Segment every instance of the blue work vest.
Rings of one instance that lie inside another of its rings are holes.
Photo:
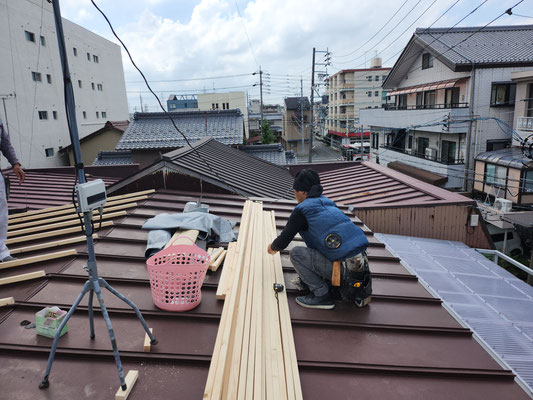
[[[337,208],[334,202],[324,196],[314,198],[308,198],[296,206],[294,210],[300,210],[306,218],[308,225],[308,230],[299,232],[308,247],[317,250],[327,258],[332,261],[341,260],[352,257],[364,251],[368,247],[369,243],[363,231],[350,220],[341,210]]]

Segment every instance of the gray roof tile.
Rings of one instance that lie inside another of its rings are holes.
[[[253,156],[272,163],[278,165],[297,164],[297,159],[293,151],[285,151],[281,144],[277,143],[277,144],[260,145],[240,146],[239,149],[244,152]]]

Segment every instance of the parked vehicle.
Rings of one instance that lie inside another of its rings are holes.
[[[513,256],[524,254],[521,242],[520,236],[516,230],[509,230],[507,234],[507,242],[505,254]],[[505,234],[505,230],[499,228],[491,224],[487,224],[487,228],[497,250],[503,253],[504,248]]]
[[[361,158],[361,143],[356,142],[352,144],[346,145],[342,145],[341,149],[342,155],[344,161],[362,161],[360,160],[366,161],[370,160],[370,142],[363,142],[363,154]]]

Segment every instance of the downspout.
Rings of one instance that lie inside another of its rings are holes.
[[[465,165],[464,176],[463,191],[467,192],[472,191],[473,185],[469,178],[469,172],[471,168],[470,154],[471,154],[472,137],[474,110],[474,99],[475,79],[476,71],[475,67],[475,63],[472,63],[471,84],[470,96],[469,107],[469,122],[466,139],[466,150]]]

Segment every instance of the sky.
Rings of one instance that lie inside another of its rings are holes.
[[[457,26],[484,26],[518,3],[512,10],[513,15],[504,14],[490,25],[533,24],[533,0],[416,0],[216,0],[93,0],[107,16],[119,36],[128,48],[135,62],[145,75],[156,94],[165,102],[170,94],[193,94],[207,92],[246,91],[250,99],[259,99],[259,69],[263,70],[263,95],[265,104],[281,104],[284,97],[300,95],[302,85],[304,97],[310,95],[313,47],[317,49],[316,62],[323,64],[326,50],[330,52],[330,65],[317,65],[316,69],[332,74],[342,69],[365,68],[373,56],[382,57],[383,66],[391,67],[417,27],[451,27],[464,18]],[[118,44],[103,17],[89,0],[59,0],[63,17]],[[141,98],[148,111],[158,111],[157,104],[122,48],[123,63],[130,111],[139,111]]]

